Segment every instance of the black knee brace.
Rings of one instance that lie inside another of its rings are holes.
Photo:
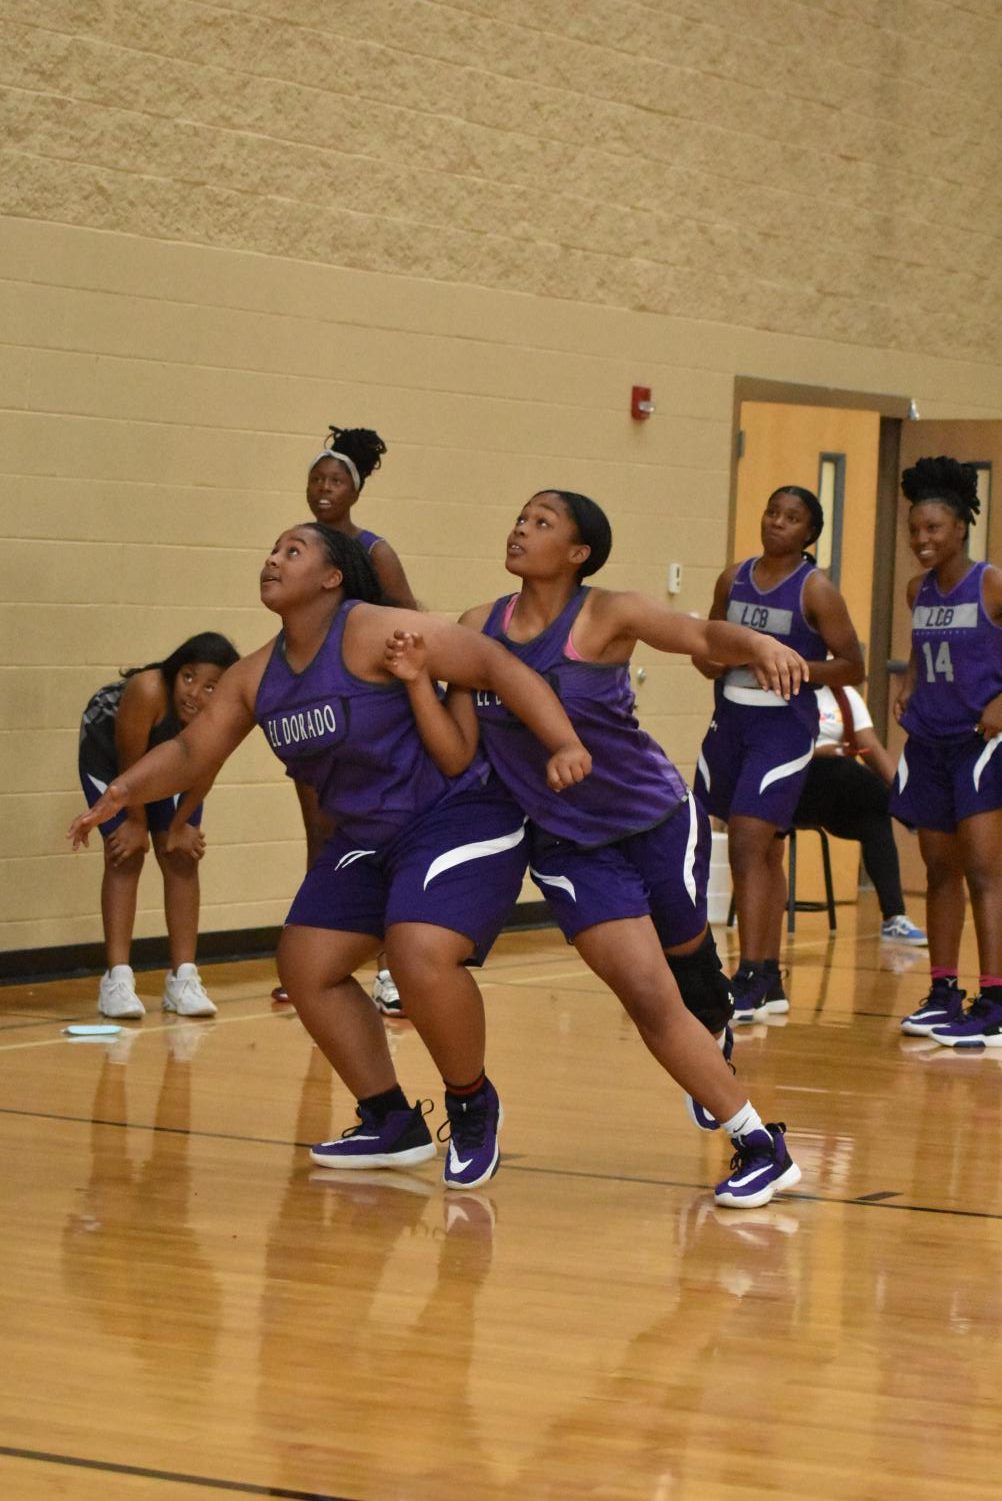
[[[712,931],[708,928],[702,943],[696,951],[687,955],[665,955],[678,985],[686,1008],[714,1035],[720,1033],[731,1018],[733,1010],[733,1000],[728,979],[723,972]]]

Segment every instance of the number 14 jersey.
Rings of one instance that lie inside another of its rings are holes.
[[[1002,690],[1002,627],[990,619],[983,605],[982,582],[987,563],[975,563],[950,593],[941,593],[932,570],[924,574],[912,610],[912,646],[915,668],[915,684],[901,723],[908,732],[924,739],[955,739],[973,734],[984,706]]]

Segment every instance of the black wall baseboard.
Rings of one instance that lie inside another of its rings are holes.
[[[103,946],[99,941],[38,949],[13,950],[0,953],[0,984],[35,982],[103,973],[106,966]],[[199,933],[198,959],[199,965],[234,961],[274,955],[281,931],[279,926]],[[136,972],[169,968],[169,953],[166,936],[135,939],[131,949],[131,963]],[[552,926],[545,901],[519,902],[509,915],[504,930],[532,929]]]

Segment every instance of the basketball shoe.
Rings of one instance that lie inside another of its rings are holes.
[[[731,1137],[735,1149],[729,1176],[715,1187],[715,1201],[718,1206],[734,1209],[757,1208],[768,1203],[777,1191],[797,1185],[801,1178],[800,1168],[790,1158],[785,1142],[785,1123],[771,1123],[740,1136]]]
[[[497,1093],[490,1081],[486,1079],[483,1087],[473,1096],[459,1096],[446,1092],[445,1099],[448,1121],[439,1130],[440,1140],[447,1129],[450,1139],[444,1170],[444,1186],[454,1189],[472,1189],[489,1180],[496,1173],[500,1160],[498,1136],[503,1119],[503,1110]]]
[[[372,991],[372,1001],[383,1015],[393,1018],[404,1018],[404,1013],[397,986],[389,970],[379,969],[375,978]]]
[[[690,1119],[700,1130],[711,1132],[720,1129],[720,1122],[702,1105],[687,1093],[684,1098],[685,1108]],[[736,1071],[730,1061],[734,1045],[734,1037],[731,1027],[726,1025],[721,1050],[724,1060],[730,1068],[732,1073]]]
[[[917,1036],[932,1035],[934,1028],[954,1023],[961,1018],[966,992],[958,987],[956,978],[937,978],[932,983],[929,993],[917,1008],[900,1022],[901,1030],[907,1034]]]
[[[937,1042],[952,1047],[1002,1047],[1002,1002],[980,993],[973,1000],[967,1011],[943,1025],[934,1026],[929,1035]]]
[[[176,973],[172,972],[167,975],[162,1003],[163,1010],[185,1017],[206,1017],[216,1015],[217,1008],[205,991],[197,967],[192,963],[186,963],[179,966]]]
[[[413,1107],[388,1112],[383,1118],[360,1105],[356,1109],[360,1123],[346,1130],[340,1139],[318,1143],[310,1149],[310,1160],[321,1167],[352,1170],[382,1168],[408,1168],[436,1156],[436,1149],[424,1119],[426,1102],[419,1101]]]
[[[771,1014],[783,1014],[789,1012],[789,1001],[785,994],[781,975],[777,971],[769,972],[740,968],[730,981],[734,1002],[733,1022],[737,1024],[751,1023]]]
[[[117,965],[100,977],[98,1009],[102,1015],[117,1019],[136,1019],[145,1015],[145,1007],[136,992],[134,972],[129,965]]]

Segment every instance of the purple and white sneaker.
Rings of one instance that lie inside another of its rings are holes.
[[[703,1131],[712,1132],[720,1129],[720,1122],[702,1105],[687,1093],[684,1098],[685,1108],[690,1119],[697,1128]],[[734,1045],[734,1039],[731,1027],[727,1025],[724,1031],[723,1044],[721,1049],[724,1060],[734,1073],[735,1069],[730,1061]]]
[[[390,1111],[382,1120],[359,1105],[356,1112],[360,1118],[359,1124],[345,1131],[339,1139],[319,1143],[310,1149],[310,1160],[320,1167],[343,1170],[355,1170],[381,1168],[409,1168],[436,1156],[436,1149],[425,1121],[425,1104],[431,1109],[430,1102],[419,1102],[404,1110]]]
[[[490,1081],[486,1080],[484,1086],[475,1095],[467,1097],[446,1093],[445,1098],[450,1139],[444,1169],[444,1184],[448,1189],[473,1189],[486,1182],[496,1174],[500,1160],[498,1137],[503,1118],[503,1112],[498,1095]],[[439,1131],[440,1139],[447,1126],[443,1124]]]
[[[740,1024],[754,1022],[773,1014],[786,1014],[790,1008],[784,989],[781,976],[776,973],[739,969],[731,979],[730,984],[734,1000],[733,1023]]]
[[[909,1035],[921,1036],[932,1035],[934,1028],[951,1025],[963,1017],[963,1002],[967,993],[958,987],[956,979],[937,978],[932,984],[929,993],[919,1006],[900,1022],[901,1031]]]
[[[1002,1047],[1002,1005],[986,996],[980,994],[974,998],[969,1009],[950,1022],[932,1028],[929,1034],[936,1042],[952,1047]]]
[[[730,1175],[715,1187],[715,1201],[718,1206],[735,1209],[757,1208],[769,1202],[777,1191],[795,1186],[801,1179],[800,1169],[790,1158],[785,1142],[785,1123],[772,1123],[731,1139],[736,1150],[732,1158]]]

